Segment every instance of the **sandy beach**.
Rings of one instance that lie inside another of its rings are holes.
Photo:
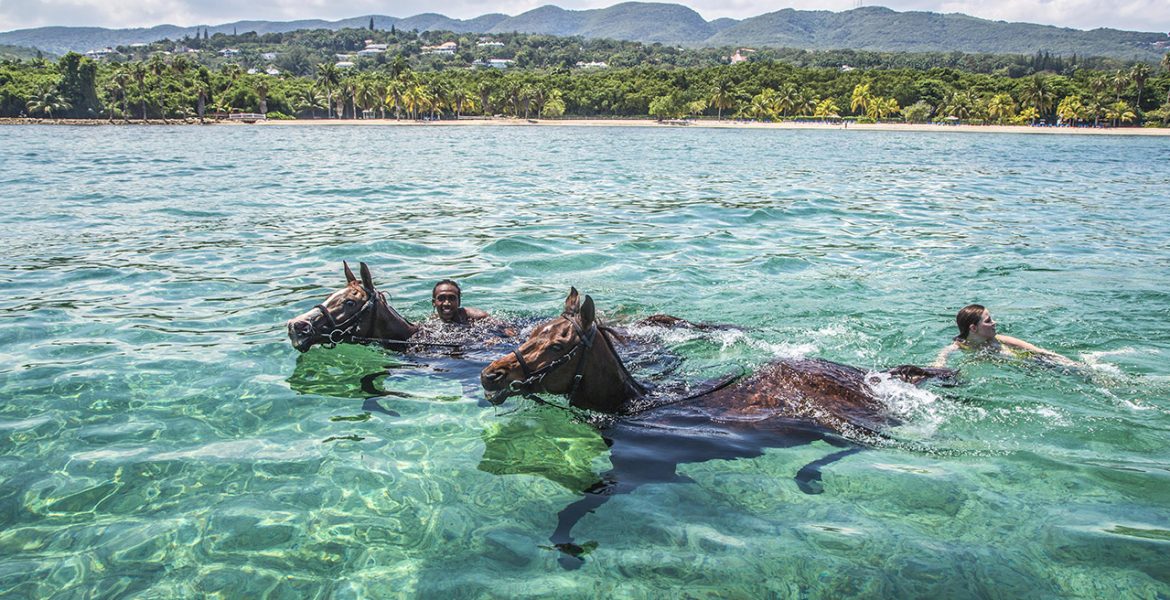
[[[1029,134],[1116,135],[1170,136],[1170,128],[1137,128],[1048,127],[1040,126],[917,124],[901,123],[850,124],[787,121],[775,123],[706,119],[668,122],[651,119],[536,119],[510,118],[465,118],[457,120],[424,121],[384,119],[348,120],[272,120],[255,124],[265,126],[294,126],[313,125],[336,126],[358,125],[379,126],[499,126],[646,127],[675,128],[690,127],[728,129],[835,129],[853,131],[884,131],[950,133],[1006,133]]]
[[[488,118],[468,117],[455,120],[426,121],[385,119],[321,119],[269,120],[250,124],[236,121],[207,121],[207,125],[280,127],[297,126],[385,126],[418,127],[516,126],[539,127],[631,127],[749,129],[761,129],[824,130],[920,132],[929,133],[1002,133],[1051,135],[1130,135],[1170,137],[1170,128],[1152,128],[1130,127],[1112,128],[997,125],[974,125],[879,123],[874,124],[801,122],[788,121],[773,123],[707,119],[679,121],[659,121],[652,119],[530,119],[503,117]],[[102,119],[56,119],[2,118],[0,125],[39,125],[108,126],[143,125],[142,121],[112,122]],[[197,120],[170,120],[169,125],[199,125]],[[146,125],[165,125],[161,120],[149,120]]]

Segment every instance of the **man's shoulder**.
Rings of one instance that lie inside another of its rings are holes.
[[[477,320],[487,318],[490,316],[486,311],[480,309],[469,307],[463,307],[461,310],[463,311],[465,316],[470,320]]]

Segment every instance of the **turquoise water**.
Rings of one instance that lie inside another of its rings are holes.
[[[1167,138],[608,128],[177,127],[129,128],[5,127],[0,136],[0,596],[13,597],[607,597],[1170,598],[1170,320]],[[956,357],[964,383],[955,389],[882,383],[877,390],[903,423],[890,432],[900,443],[854,454],[824,468],[824,494],[804,495],[792,480],[799,468],[834,451],[824,443],[766,450],[760,458],[681,464],[691,483],[654,484],[614,497],[576,525],[574,536],[596,546],[579,570],[564,571],[548,541],[559,512],[608,469],[608,450],[598,432],[558,411],[514,400],[500,410],[481,405],[476,376],[486,356],[436,361],[354,346],[298,354],[288,345],[283,323],[342,285],[341,260],[366,261],[398,310],[414,320],[427,316],[430,285],[447,276],[464,284],[464,303],[515,318],[552,317],[573,284],[618,323],[657,312],[746,327],[717,335],[669,334],[664,342],[684,360],[680,376],[695,381],[779,357],[816,356],[871,369],[930,361],[952,335],[954,311],[971,301],[988,304],[1005,332],[1086,363],[1068,372],[1025,362]]]

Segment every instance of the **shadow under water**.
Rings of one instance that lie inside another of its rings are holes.
[[[497,475],[529,474],[544,477],[584,496],[559,511],[556,526],[549,540],[560,553],[557,561],[566,569],[580,568],[586,555],[597,548],[596,542],[577,543],[572,534],[573,526],[616,495],[630,493],[645,484],[693,482],[677,472],[679,464],[760,457],[766,449],[795,447],[821,441],[840,449],[804,466],[794,476],[795,484],[806,494],[822,493],[821,468],[864,449],[834,433],[799,422],[718,422],[693,407],[673,405],[656,410],[651,415],[612,421],[599,428],[570,419],[557,420],[551,408],[515,413],[512,419],[483,431],[485,450],[478,469]],[[608,451],[611,468],[598,475],[591,466],[592,461]]]

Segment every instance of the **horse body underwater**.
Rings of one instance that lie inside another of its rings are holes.
[[[749,376],[698,395],[655,404],[625,368],[610,339],[612,334],[597,320],[594,302],[587,296],[582,304],[574,288],[566,299],[563,316],[535,327],[528,340],[513,352],[494,361],[481,372],[481,383],[494,405],[513,395],[543,392],[568,396],[570,406],[621,416],[601,432],[610,446],[612,469],[585,492],[585,497],[562,510],[551,541],[562,551],[561,564],[570,568],[579,566],[582,547],[572,542],[571,530],[578,520],[617,493],[627,493],[645,483],[678,481],[677,464],[759,456],[764,449],[800,445],[820,440],[842,449],[799,470],[795,481],[805,493],[820,493],[820,467],[860,450],[860,443],[875,443],[882,438],[881,428],[896,424],[879,398],[871,392],[863,370],[821,359],[778,360]],[[929,378],[949,378],[954,372],[906,365],[887,371],[889,375],[915,384]]]

